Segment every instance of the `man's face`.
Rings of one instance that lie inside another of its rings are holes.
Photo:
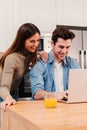
[[[62,62],[60,61],[64,60],[65,57],[68,53],[70,49],[71,45],[71,39],[63,40],[65,39],[59,38],[58,39],[55,45],[54,44],[53,42],[52,45],[53,53],[55,60],[58,62]]]

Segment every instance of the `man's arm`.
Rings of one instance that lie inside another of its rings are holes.
[[[43,90],[39,90],[35,93],[34,98],[34,99],[39,100],[44,99],[46,95],[49,95],[49,97],[54,97],[54,94],[55,96],[58,100],[63,99],[68,99],[68,90],[67,90],[63,92],[48,92]]]
[[[35,66],[34,66],[30,72],[30,81],[32,93],[32,97],[35,99],[43,99],[44,97],[45,91],[46,93],[44,86],[44,79],[45,67],[45,63],[41,60],[39,60]]]
[[[43,100],[45,96],[47,93],[47,91],[43,90],[39,90],[35,93],[34,98],[34,99],[39,100]]]

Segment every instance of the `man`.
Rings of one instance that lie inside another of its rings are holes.
[[[30,81],[31,85],[32,93],[33,98],[37,100],[42,99],[44,99],[44,97],[48,92],[52,97],[55,91],[58,99],[63,99],[63,98],[67,99],[68,91],[68,86],[69,70],[71,69],[75,69],[80,68],[80,67],[76,60],[68,56],[67,56],[71,46],[72,41],[75,36],[75,34],[67,29],[67,28],[63,26],[59,26],[53,31],[52,35],[52,39],[51,43],[52,49],[50,53],[48,55],[48,61],[46,63],[39,59],[37,63],[34,67],[30,72]]]

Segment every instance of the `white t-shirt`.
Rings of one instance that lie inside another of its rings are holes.
[[[59,63],[55,62],[54,69],[54,79],[56,88],[56,92],[63,92],[64,91],[63,82],[63,70],[62,63]]]

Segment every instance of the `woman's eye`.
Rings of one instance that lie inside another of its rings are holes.
[[[29,42],[34,43],[35,43],[35,40],[32,40]]]

